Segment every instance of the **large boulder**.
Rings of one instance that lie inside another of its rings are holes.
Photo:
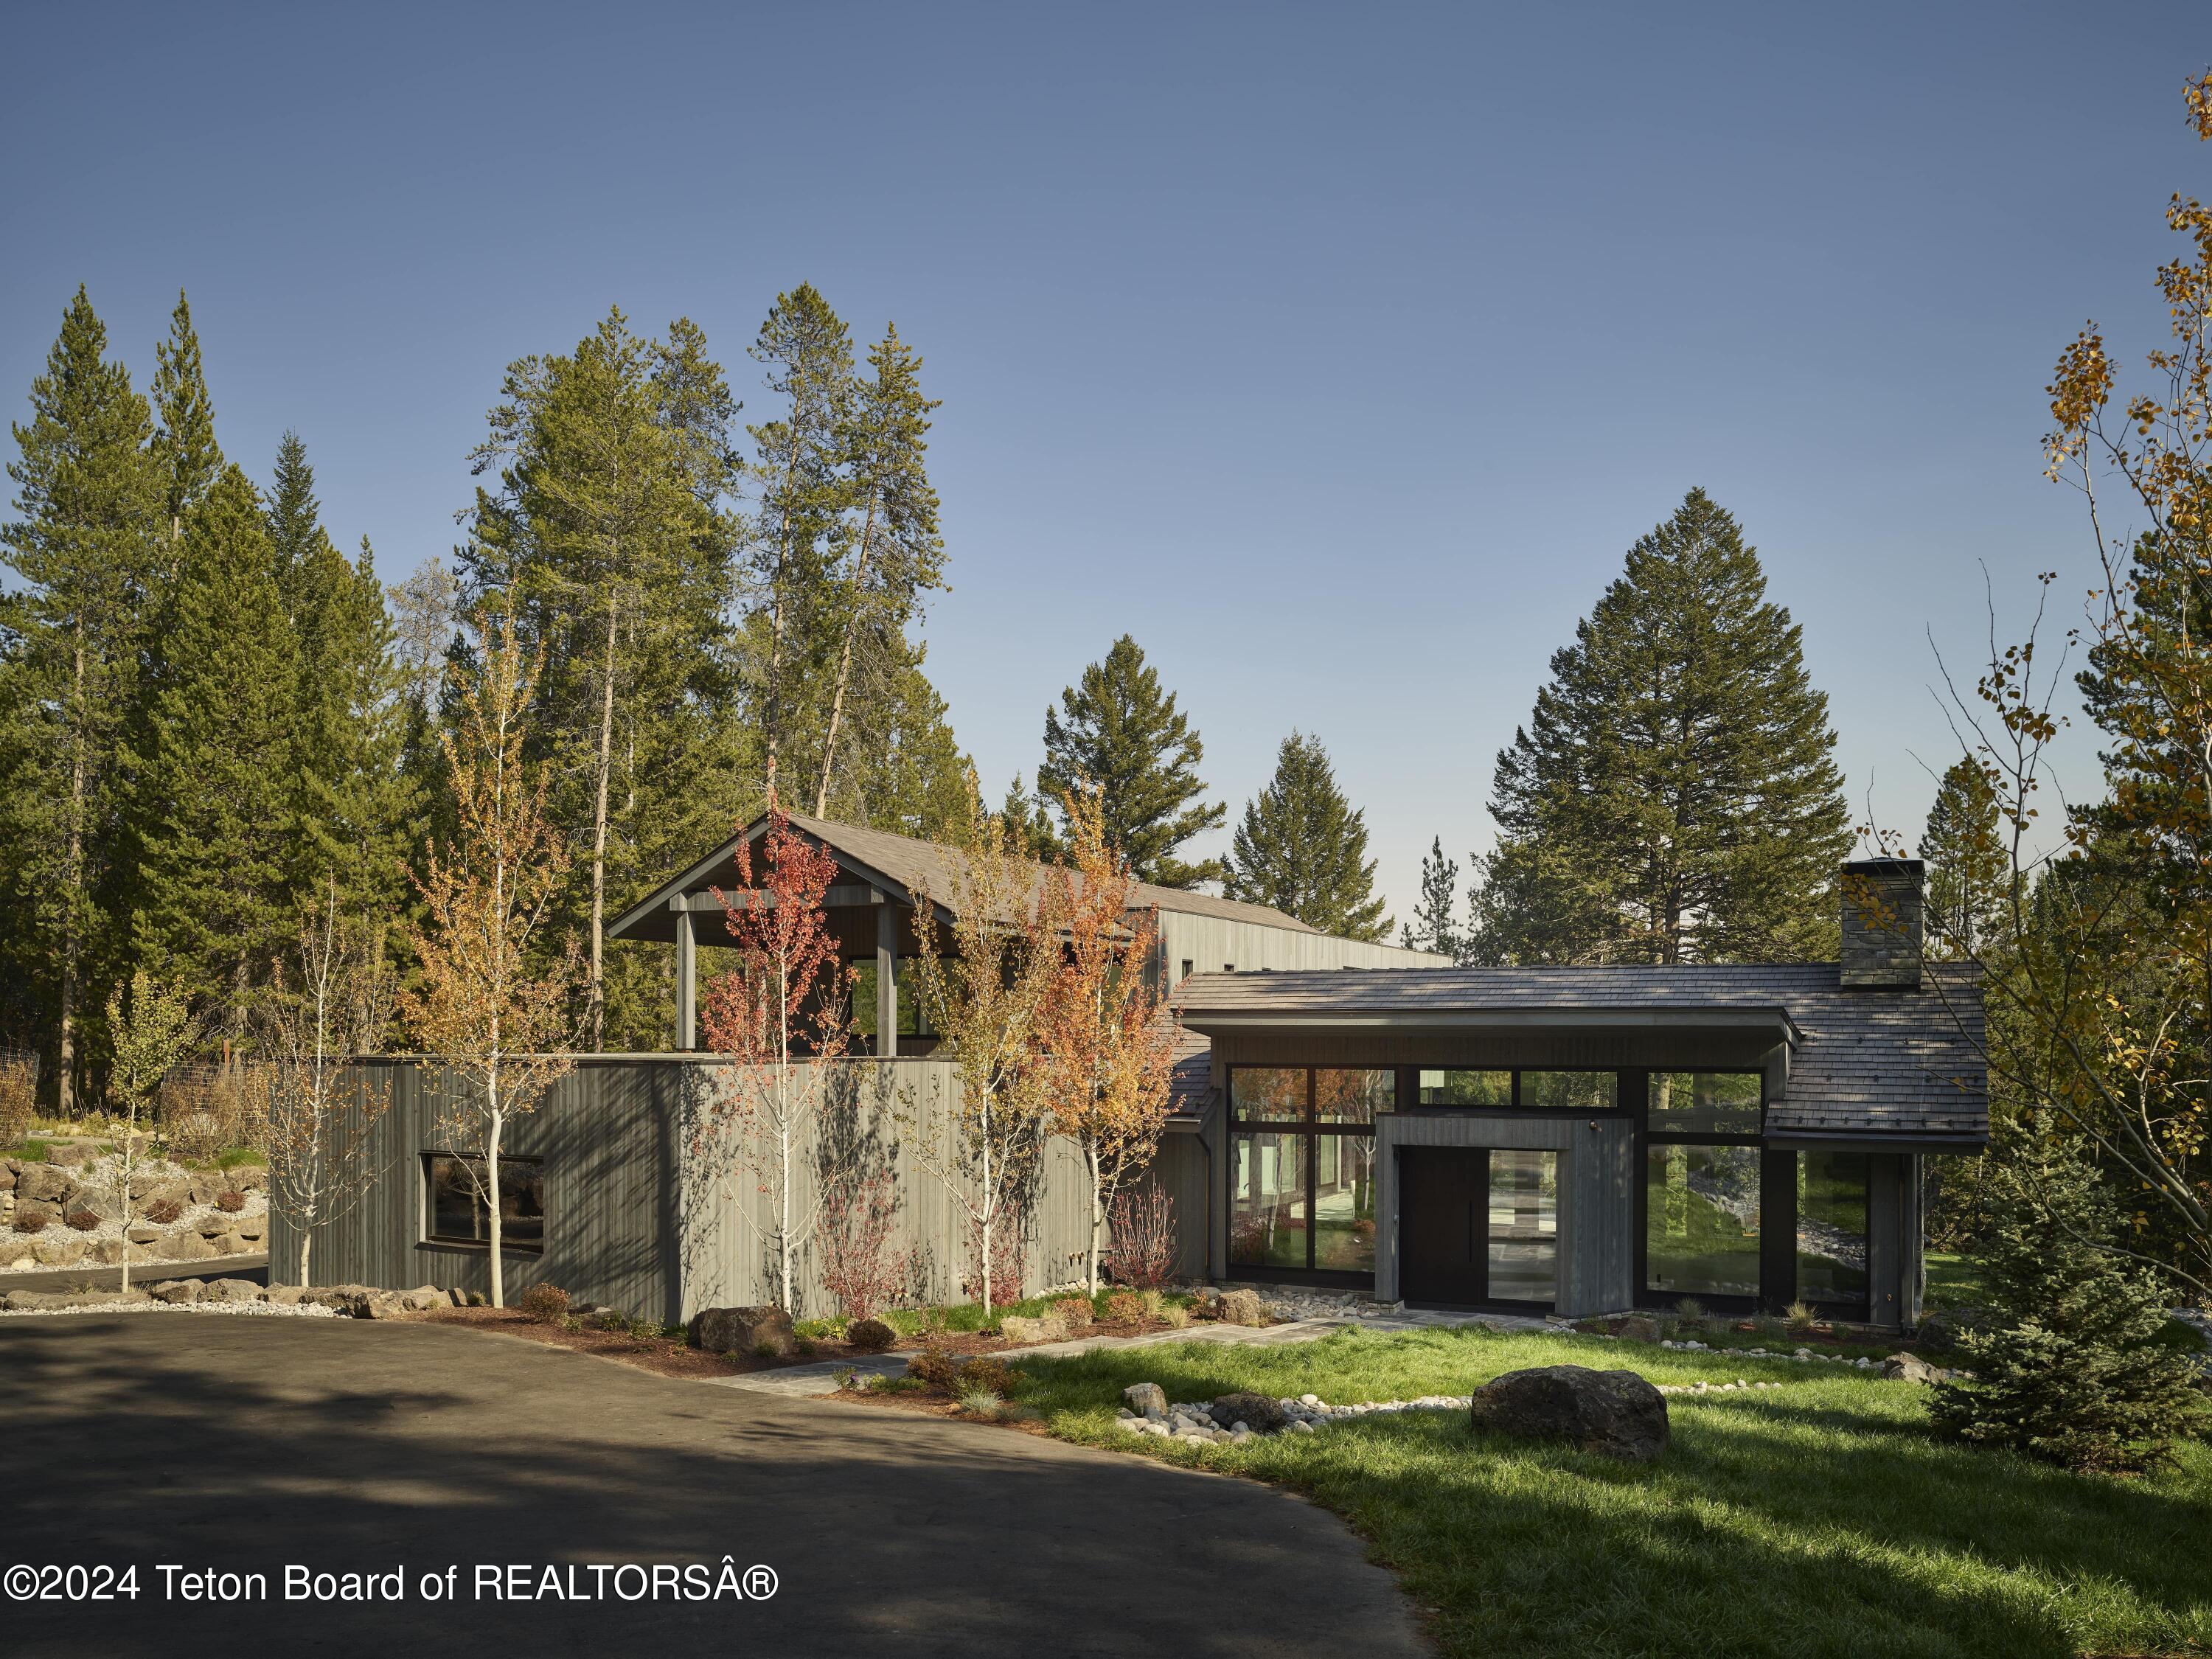
[[[1556,1365],[1508,1372],[1474,1392],[1470,1419],[1475,1430],[1532,1439],[1563,1441],[1577,1448],[1628,1461],[1650,1461],[1665,1449],[1669,1432],[1666,1401],[1656,1388],[1636,1373],[1625,1370],[1598,1371],[1578,1366]]]
[[[205,1283],[200,1299],[211,1302],[245,1303],[262,1300],[265,1297],[263,1287],[246,1279],[224,1278]]]
[[[161,1249],[162,1259],[184,1261],[212,1260],[220,1254],[216,1246],[192,1228],[179,1228],[167,1235]]]
[[[248,1194],[264,1188],[267,1183],[267,1172],[264,1167],[258,1164],[246,1164],[238,1165],[226,1172],[232,1189]]]
[[[1656,1321],[1645,1316],[1633,1315],[1619,1321],[1614,1328],[1614,1334],[1624,1340],[1657,1344],[1662,1334]]]
[[[52,1267],[72,1267],[82,1261],[88,1249],[88,1242],[80,1237],[43,1233],[33,1238],[31,1245],[33,1258],[40,1266]]]
[[[1887,1357],[1882,1363],[1882,1374],[1886,1378],[1923,1384],[1930,1384],[1954,1380],[1963,1374],[1955,1370],[1933,1365],[1913,1352],[1899,1351]]]
[[[1248,1287],[1237,1287],[1222,1292],[1216,1304],[1216,1316],[1220,1322],[1238,1326],[1255,1327],[1263,1326],[1267,1322],[1265,1310],[1256,1291]]]
[[[18,1203],[31,1200],[58,1204],[76,1184],[63,1169],[52,1164],[29,1164],[23,1167],[15,1188]]]
[[[1272,1397],[1252,1392],[1234,1392],[1216,1397],[1212,1407],[1213,1419],[1219,1426],[1227,1430],[1240,1421],[1259,1433],[1273,1433],[1285,1427],[1289,1419],[1279,1403]]]
[[[1000,1328],[1001,1336],[1009,1343],[1022,1346],[1064,1340],[1068,1335],[1066,1325],[1057,1313],[1048,1313],[1040,1317],[1007,1316],[1001,1318]]]
[[[147,1292],[154,1300],[170,1304],[185,1304],[199,1300],[204,1288],[198,1280],[184,1279],[161,1282],[149,1286]]]
[[[48,1155],[48,1164],[64,1168],[76,1166],[94,1162],[100,1155],[97,1146],[88,1142],[73,1142],[50,1146]]]
[[[1158,1383],[1147,1382],[1130,1385],[1123,1389],[1124,1400],[1128,1408],[1141,1418],[1164,1419],[1169,1403],[1163,1388]]]
[[[794,1340],[791,1316],[779,1307],[761,1305],[704,1309],[692,1317],[690,1334],[692,1342],[700,1348],[713,1352],[752,1354],[766,1345],[779,1355],[789,1352]]]

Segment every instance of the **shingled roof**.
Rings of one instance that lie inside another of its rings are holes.
[[[837,855],[842,864],[885,888],[902,902],[911,892],[926,891],[941,905],[964,886],[967,860],[957,848],[874,829],[789,814],[790,825]],[[675,935],[665,908],[671,896],[739,885],[734,854],[738,845],[762,834],[768,821],[763,815],[686,871],[627,910],[607,930],[611,937],[668,939]],[[1319,933],[1308,924],[1270,907],[1135,882],[1130,890],[1129,908],[1196,915],[1304,933]],[[1038,863],[1032,866],[1041,884],[1048,867]]]
[[[1787,1097],[1769,1103],[1769,1136],[1879,1133],[1967,1141],[1987,1139],[1988,1118],[1982,995],[1976,970],[1967,964],[1929,964],[1920,990],[1844,989],[1836,963],[1429,969],[1199,975],[1182,983],[1173,999],[1187,1027],[1198,1032],[1250,1027],[1540,1025],[1589,1027],[1772,1026],[1792,1047]]]

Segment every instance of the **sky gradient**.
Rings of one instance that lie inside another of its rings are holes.
[[[890,319],[924,356],[952,587],[930,608],[928,665],[992,796],[1037,763],[1045,706],[1122,631],[1135,635],[1204,735],[1204,776],[1236,817],[1294,726],[1321,738],[1368,822],[1393,909],[1406,916],[1431,835],[1456,857],[1487,845],[1493,759],[1630,544],[1699,485],[1741,520],[1828,695],[1854,808],[1913,835],[1954,743],[1933,695],[1934,642],[1968,674],[1985,635],[1984,578],[2008,628],[2024,618],[2044,568],[2071,619],[2094,553],[2076,498],[2039,477],[2044,386],[2058,349],[2093,315],[2130,363],[2163,337],[2152,270],[2174,250],[2160,216],[2170,192],[2212,196],[2212,155],[2185,127],[2179,87],[2212,60],[2212,15],[2181,3],[2112,6],[1599,7],[138,8],[11,6],[0,17],[8,259],[0,264],[0,391],[15,420],[79,281],[143,387],[178,288],[189,289],[225,452],[264,483],[283,430],[303,435],[334,538],[371,537],[387,581],[450,548],[472,487],[465,460],[510,359],[570,348],[615,303],[647,331],[692,317],[757,412],[759,370],[743,354],[777,291],[811,279],[865,339]],[[2077,733],[2073,787],[2094,781]]]

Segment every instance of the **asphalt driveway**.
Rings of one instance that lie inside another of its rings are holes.
[[[321,1320],[150,1315],[0,1319],[0,1565],[137,1565],[137,1597],[99,1602],[13,1601],[0,1609],[0,1646],[13,1655],[525,1652],[611,1656],[696,1638],[716,1654],[1041,1656],[1387,1656],[1424,1652],[1395,1583],[1332,1516],[1267,1488],[978,1425],[660,1378],[587,1357],[451,1328]],[[592,1572],[622,1563],[700,1564],[678,1588],[696,1593],[727,1558],[738,1579],[757,1563],[777,1576],[771,1598],[679,1600],[637,1573]],[[399,1601],[285,1601],[285,1567],[333,1575],[404,1573]],[[183,1600],[187,1571],[264,1574],[268,1599],[222,1602]],[[495,1594],[478,1568],[536,1594],[527,1601]],[[545,1597],[548,1566],[579,1598]]]

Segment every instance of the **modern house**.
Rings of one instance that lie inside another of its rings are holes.
[[[1588,967],[1197,975],[1176,995],[1187,1029],[1210,1040],[1206,1138],[1223,1148],[1208,1262],[1215,1276],[1346,1285],[1415,1304],[1583,1314],[1695,1300],[1717,1311],[1778,1308],[1801,1299],[1844,1319],[1905,1328],[1917,1322],[1922,1281],[1921,1164],[1926,1153],[1973,1150],[1989,1136],[1980,990],[1968,967],[1922,961],[1922,866],[1887,859],[1844,867],[1841,960],[1838,963]]]
[[[1170,1122],[1151,1177],[1173,1198],[1182,1275],[1346,1286],[1420,1305],[1583,1314],[1696,1299],[1717,1310],[1815,1303],[1838,1317],[1909,1327],[1919,1315],[1921,1159],[1987,1140],[1980,990],[1966,967],[1922,962],[1918,863],[1881,860],[1844,867],[1842,960],[1837,963],[1459,969],[1429,954],[1329,938],[1273,909],[1174,890],[1140,888],[1133,902],[1158,917],[1153,972],[1171,986],[1184,1028]],[[507,1137],[509,1284],[546,1279],[583,1297],[666,1319],[768,1296],[758,1182],[701,1155],[700,1103],[729,1085],[733,1061],[696,1050],[698,949],[726,935],[716,890],[738,888],[733,838],[616,920],[611,935],[674,947],[679,1013],[671,1052],[589,1056]],[[838,861],[826,908],[843,958],[860,969],[855,1017],[874,1053],[824,1064],[839,1133],[856,1138],[900,1197],[893,1247],[925,1261],[916,1294],[957,1296],[966,1242],[956,1205],[915,1154],[915,1124],[953,1102],[959,1081],[908,994],[918,902],[945,908],[962,890],[960,853],[896,835],[794,817],[792,825]],[[321,1278],[483,1288],[487,1219],[445,1131],[435,1063],[400,1058],[362,1062],[362,1083],[392,1102],[375,1129],[376,1188],[316,1239]],[[1042,1171],[1022,1281],[1030,1292],[1075,1278],[1089,1238],[1087,1201],[1074,1149],[1055,1142]],[[824,1307],[818,1259],[808,1257],[793,1284],[803,1306]],[[279,1217],[270,1242],[280,1262],[296,1248]]]

